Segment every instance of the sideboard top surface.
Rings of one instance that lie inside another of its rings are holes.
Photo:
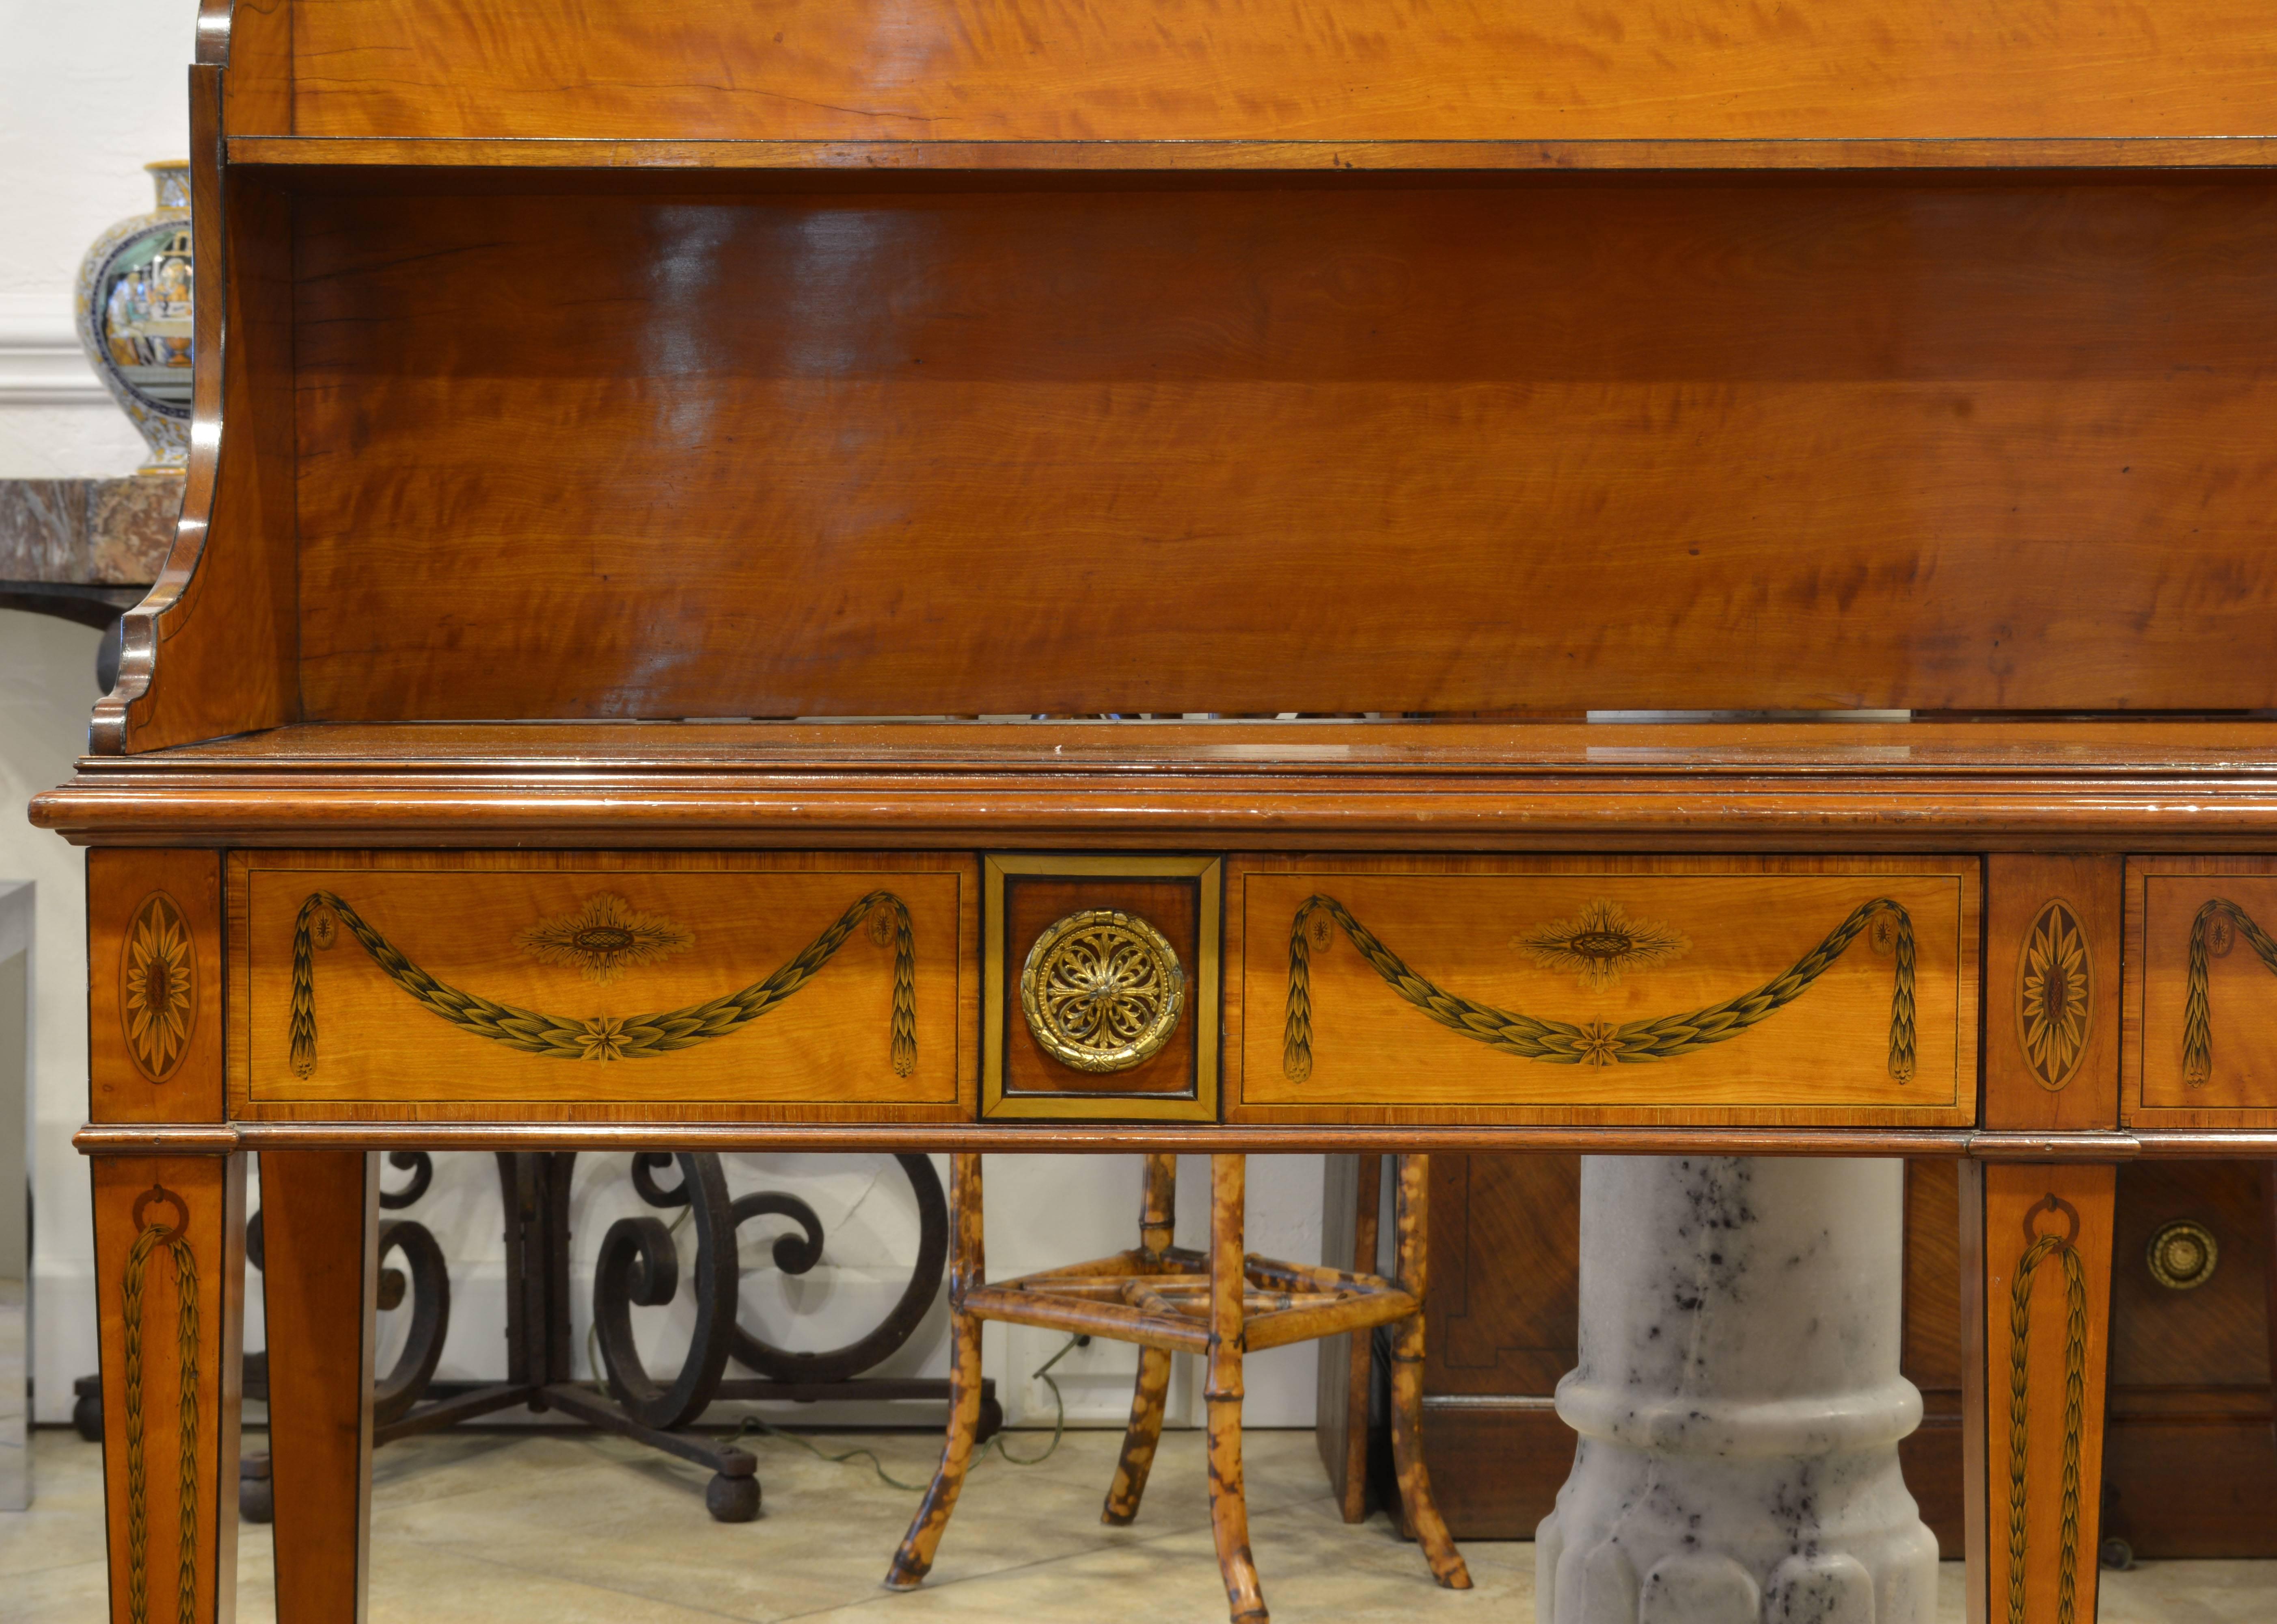
[[[1330,719],[1290,721],[895,721],[297,725],[159,751],[86,757],[73,782],[35,800],[34,820],[84,842],[200,845],[483,845],[1169,847],[1214,850],[1911,850],[2266,849],[2277,835],[2277,721],[2250,720],[2020,720],[1559,723]]]
[[[380,772],[795,772],[982,769],[1063,776],[1114,773],[1321,774],[1441,771],[1466,775],[1533,774],[1618,775],[1643,766],[1724,775],[1800,775],[2137,778],[2171,774],[2277,774],[2277,717],[2037,718],[1799,714],[1723,717],[1672,713],[1557,719],[1413,719],[1397,717],[682,720],[663,722],[302,723],[189,745],[153,756],[82,759],[81,770],[122,776]]]

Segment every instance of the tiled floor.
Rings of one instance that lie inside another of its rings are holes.
[[[916,1498],[857,1467],[828,1465],[781,1441],[758,1440],[766,1509],[752,1525],[715,1525],[701,1509],[702,1472],[613,1440],[575,1435],[464,1434],[391,1445],[376,1457],[371,1624],[694,1624],[694,1620],[811,1620],[853,1624],[955,1618],[971,1624],[1217,1624],[1225,1615],[1208,1532],[1199,1435],[1167,1435],[1140,1521],[1117,1530],[1097,1521],[1117,1435],[1084,1431],[1041,1466],[1014,1468],[992,1456],[975,1469],[931,1581],[917,1593],[892,1595],[877,1584]],[[1531,1545],[1471,1542],[1465,1550],[1478,1586],[1467,1594],[1436,1590],[1414,1549],[1396,1539],[1383,1518],[1348,1529],[1330,1506],[1309,1433],[1257,1432],[1247,1440],[1253,1542],[1268,1601],[1279,1621],[1458,1620],[1531,1624]],[[0,1516],[0,1617],[9,1624],[101,1624],[107,1613],[96,1450],[62,1430],[37,1435],[34,1509]],[[2265,1624],[2277,1617],[2277,1563],[2170,1563],[2106,1577],[2103,1624]],[[274,1617],[268,1530],[247,1527],[240,1543],[240,1620],[260,1624]],[[822,1439],[834,1449],[871,1443],[897,1478],[921,1482],[934,1452],[924,1436]],[[1939,1621],[1961,1619],[1961,1570],[1947,1566]],[[1021,1434],[1014,1446],[1032,1453],[1043,1440]]]

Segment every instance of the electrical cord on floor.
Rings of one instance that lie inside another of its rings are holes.
[[[837,1453],[828,1452],[803,1436],[780,1429],[754,1415],[746,1415],[728,1441],[732,1444],[754,1434],[788,1442],[832,1464],[849,1464],[866,1458],[878,1478],[890,1487],[908,1492],[923,1492],[931,1484],[904,1483],[890,1475],[877,1453],[864,1446]],[[1076,1334],[1032,1375],[1042,1380],[1054,1394],[1055,1414],[1051,1441],[1040,1454],[1024,1458],[1013,1454],[1004,1442],[1009,1434],[1001,1428],[979,1451],[984,1455],[993,1446],[1001,1460],[1015,1467],[1036,1467],[1049,1458],[1060,1445],[1065,1431],[1064,1396],[1049,1371],[1070,1353],[1092,1342],[1088,1335]]]
[[[1043,1452],[1034,1457],[1024,1459],[1012,1454],[1005,1444],[1009,1433],[1001,1428],[989,1439],[989,1445],[995,1448],[1000,1457],[1010,1465],[1023,1467],[1039,1465],[1050,1457],[1060,1445],[1065,1430],[1065,1408],[1063,1396],[1057,1384],[1049,1374],[1053,1367],[1074,1349],[1089,1346],[1092,1339],[1087,1334],[1074,1334],[1049,1360],[1032,1373],[1032,1379],[1040,1378],[1050,1390],[1055,1400],[1055,1421],[1051,1440]]]
[[[888,1487],[909,1492],[922,1493],[930,1484],[902,1482],[888,1474],[880,1457],[865,1446],[838,1453],[829,1453],[803,1436],[779,1429],[755,1415],[746,1415],[727,1441],[732,1445],[755,1434],[793,1444],[830,1464],[848,1464],[864,1458],[869,1460],[877,1477]]]

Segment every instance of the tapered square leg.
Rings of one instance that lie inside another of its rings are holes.
[[[2107,1165],[1969,1163],[1961,1168],[1965,1422],[1970,1624],[2086,1624],[2095,1617],[2100,1491],[2116,1168]]]
[[[375,1319],[377,1308],[377,1156],[356,1152],[290,1151],[261,1155],[263,1280],[268,1344],[269,1404],[278,1624],[357,1624],[364,1618],[369,1579],[369,1533]]]
[[[99,1156],[91,1160],[104,1429],[104,1477],[113,1624],[220,1624],[234,1616],[245,1204],[242,1156]]]

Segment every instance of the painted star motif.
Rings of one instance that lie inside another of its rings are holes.
[[[1579,1046],[1583,1064],[1600,1067],[1615,1064],[1622,1048],[1615,1027],[1609,1022],[1591,1021],[1582,1027]]]
[[[629,1041],[621,1019],[606,1017],[596,1017],[589,1019],[576,1037],[582,1059],[608,1063],[623,1058]]]

